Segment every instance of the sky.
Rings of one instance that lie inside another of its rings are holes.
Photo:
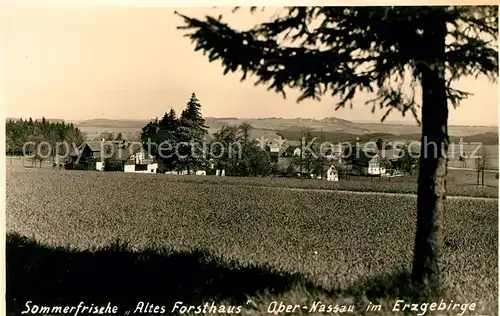
[[[286,99],[263,86],[254,86],[253,80],[240,82],[240,74],[224,75],[220,62],[209,63],[208,58],[201,53],[194,51],[194,45],[176,27],[182,24],[181,18],[173,14],[175,9],[188,16],[200,17],[222,13],[229,24],[240,28],[252,26],[266,18],[266,12],[252,16],[247,10],[233,15],[228,8],[161,7],[113,6],[54,6],[15,5],[9,4],[0,9],[0,57],[2,73],[3,100],[7,117],[38,117],[57,118],[75,121],[96,118],[123,119],[148,119],[161,116],[172,107],[179,112],[184,108],[192,92],[195,92],[202,106],[203,115],[207,117],[304,117],[313,118],[336,117],[356,121],[379,121],[385,112],[378,110],[374,113],[363,103],[370,97],[361,94],[352,107],[335,111],[336,99],[326,97],[321,101],[296,102],[297,92],[289,92]],[[465,78],[455,86],[475,94],[457,108],[450,110],[449,125],[498,125],[498,85],[490,82],[485,78]],[[404,123],[415,123],[410,114],[405,117],[394,111],[386,120]]]

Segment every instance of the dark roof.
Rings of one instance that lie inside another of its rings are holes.
[[[87,144],[91,150],[91,151],[96,152],[100,152],[102,146],[108,146],[106,142],[105,141],[103,145],[103,143],[99,141],[90,141],[92,142],[87,142]]]
[[[130,157],[132,155],[139,152],[146,152],[143,148],[141,143],[137,142],[133,143],[125,143],[118,141],[106,141],[103,143],[99,141],[92,141],[90,142],[86,142],[77,148],[76,152],[72,152],[72,156],[78,155],[81,152],[87,147],[93,152],[95,158],[100,158],[101,150],[111,150],[119,160],[128,160]]]
[[[353,160],[353,164],[356,165],[364,165],[368,166],[369,161],[377,154],[375,152],[365,151],[360,150],[359,153],[352,153],[353,156],[354,154]]]
[[[75,151],[73,151],[72,155],[77,155],[85,149],[85,147],[88,147],[90,151],[95,152],[99,152],[102,150],[102,146],[108,146],[109,142],[105,142],[104,144],[100,141],[90,141],[82,143],[80,146],[79,145]]]

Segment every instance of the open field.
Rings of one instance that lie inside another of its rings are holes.
[[[172,307],[176,299],[191,304],[212,300],[244,305],[249,298],[258,306],[254,313],[265,314],[270,300],[280,300],[292,304],[306,304],[319,299],[327,303],[348,301],[356,305],[356,314],[361,314],[368,301],[380,301],[387,315],[397,298],[404,298],[412,254],[416,214],[414,197],[401,196],[396,199],[374,194],[361,196],[357,194],[283,190],[278,188],[230,185],[172,180],[164,175],[86,172],[20,168],[7,168],[7,229],[9,233],[7,247],[7,299],[9,311],[18,311],[23,301],[70,303],[111,301],[122,306],[130,306],[141,300]],[[497,312],[498,274],[498,201],[450,199],[447,204],[444,227],[443,271],[444,293],[442,298],[456,302],[478,304],[475,312],[492,315]],[[95,247],[110,246],[115,241],[115,246],[99,251]],[[121,246],[116,240],[129,243],[127,247]],[[34,238],[36,242],[19,236]]]
[[[412,194],[417,192],[417,178],[415,175],[411,176],[388,178],[373,178],[361,176],[351,176],[347,181],[341,173],[339,182],[329,182],[325,180],[309,179],[302,179],[271,177],[259,177],[251,178],[203,176],[182,176],[160,175],[165,181],[172,182],[183,182],[212,184],[276,187],[316,189],[358,191],[395,193],[408,193]],[[498,198],[498,181],[495,177],[496,172],[485,172],[484,179],[485,187],[476,187],[477,176],[477,172],[470,170],[449,169],[447,180],[447,195],[454,196],[491,197]],[[19,157],[7,157],[7,168],[23,168],[23,160]],[[49,162],[42,162],[42,169],[52,169],[52,164]],[[24,159],[24,166],[30,169],[31,161]],[[57,172],[73,172],[69,171],[56,169]],[[40,169],[38,163],[35,170]]]
[[[464,143],[455,142],[457,143],[451,143],[448,151],[448,155],[450,160],[447,166],[454,167],[461,167],[461,163],[459,160],[461,154],[465,153],[466,160],[466,164],[467,168],[475,168],[476,166],[477,157],[485,155],[485,168],[488,169],[498,170],[499,166],[499,145],[481,145],[474,142]],[[415,142],[412,146],[412,150],[416,151],[420,151],[420,142]]]
[[[340,176],[339,182],[330,182],[325,180],[270,177],[252,178],[204,176],[186,176],[164,175],[168,178],[164,181],[199,183],[220,185],[269,187],[274,188],[293,188],[308,189],[353,191],[360,192],[398,193],[407,194],[416,194],[417,190],[417,176],[411,176],[388,178],[372,178],[360,176],[352,176],[347,180]],[[476,187],[476,175],[475,171],[448,170],[449,174],[447,180],[447,195],[452,196],[498,198],[498,181],[495,177],[495,173],[485,173],[485,187]]]
[[[118,127],[112,126],[108,127],[98,126],[76,126],[84,133],[86,140],[94,140],[99,138],[104,132],[114,133],[115,134],[122,133],[125,139],[140,139],[141,127]]]

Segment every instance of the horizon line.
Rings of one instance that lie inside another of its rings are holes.
[[[392,124],[396,125],[419,126],[416,122],[411,123],[403,121],[389,120],[383,122],[379,120],[351,120],[333,116],[329,116],[321,118],[313,117],[275,117],[271,116],[265,117],[247,117],[225,116],[215,117],[217,116],[203,116],[204,119],[226,119],[249,120],[281,119],[286,120],[299,120],[297,119],[319,121],[330,119],[336,119],[348,122],[356,123],[377,124]],[[6,120],[12,119],[16,120],[25,119],[41,120],[43,118],[50,120],[63,121],[69,123],[78,124],[87,121],[98,120],[121,121],[127,121],[148,122],[155,119],[157,117],[149,118],[111,118],[107,117],[103,118],[95,117],[76,120],[76,119],[53,118],[47,117],[37,117],[21,116],[19,117],[5,117]],[[448,126],[471,127],[499,127],[498,123],[494,125],[458,124],[448,124]]]

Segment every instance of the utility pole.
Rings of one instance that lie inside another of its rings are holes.
[[[476,159],[477,169],[477,186],[479,186],[479,181],[480,175],[481,169],[480,171],[481,167],[480,165],[481,161],[480,163],[480,158],[478,158]]]
[[[485,164],[485,159],[484,157],[482,161],[481,172],[482,170],[481,179],[481,183],[483,187],[484,185],[484,180]]]
[[[300,166],[300,176],[302,179],[303,171],[303,130],[301,130],[300,143],[300,156],[299,160]]]
[[[324,165],[324,153],[322,152],[322,148],[320,144],[321,165],[320,172],[321,179],[323,179]],[[321,129],[321,142],[324,142],[324,138],[323,129]]]

